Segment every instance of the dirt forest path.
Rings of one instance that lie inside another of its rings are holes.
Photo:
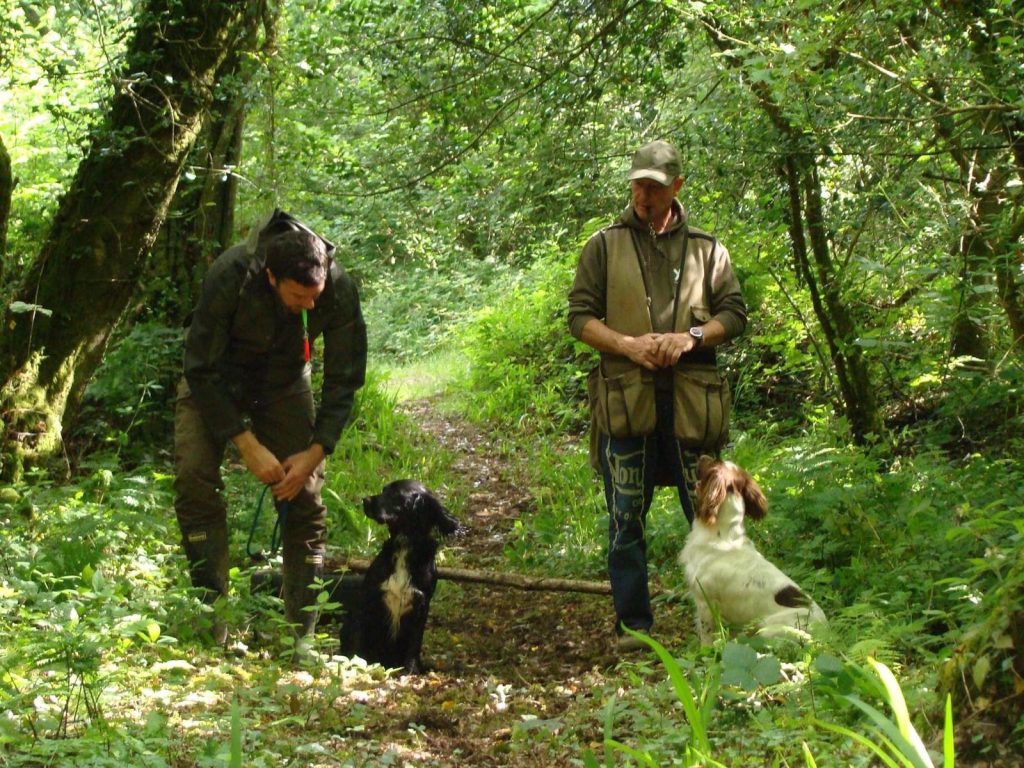
[[[619,663],[611,642],[611,596],[568,592],[523,591],[516,588],[442,581],[434,598],[424,644],[424,658],[434,670],[418,679],[405,678],[403,703],[398,706],[403,722],[372,726],[366,735],[399,756],[401,766],[539,766],[568,765],[580,758],[583,747],[601,741],[600,715],[580,733],[578,722],[572,733],[561,732],[561,720],[576,720],[580,710],[599,712],[606,675]],[[402,409],[438,446],[456,455],[453,468],[465,493],[459,511],[469,533],[445,545],[445,562],[457,567],[508,571],[503,554],[503,545],[519,518],[527,518],[532,502],[527,490],[518,485],[494,440],[474,426],[425,400],[403,404]],[[520,726],[530,721],[554,724],[524,736]],[[553,566],[553,576],[565,570]]]
[[[456,673],[487,666],[489,674],[508,671],[512,682],[549,682],[595,664],[612,662],[610,641],[611,623],[611,596],[565,592],[525,591],[511,587],[481,584],[459,584],[445,581],[438,590],[438,610],[432,609],[430,631],[435,635],[448,631],[460,640],[447,649],[434,642],[428,650],[436,666]],[[452,467],[467,495],[461,499],[460,516],[467,528],[466,533],[446,545],[446,562],[465,568],[508,571],[502,548],[518,520],[527,520],[532,503],[528,490],[520,486],[493,438],[455,414],[435,408],[430,400],[408,403],[402,408],[431,440],[456,456]],[[443,599],[444,592],[458,592],[463,599]]]

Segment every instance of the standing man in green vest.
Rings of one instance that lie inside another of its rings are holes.
[[[569,298],[568,321],[573,335],[600,353],[600,362],[589,379],[591,415],[591,463],[602,473],[609,516],[608,570],[612,588],[618,649],[625,651],[641,647],[640,642],[623,634],[622,626],[648,633],[653,623],[649,594],[644,527],[655,486],[675,486],[688,521],[693,521],[697,458],[703,453],[717,453],[726,440],[731,399],[727,381],[718,372],[714,348],[741,334],[747,325],[746,306],[726,248],[712,235],[690,227],[677,197],[683,183],[680,155],[673,145],[656,140],[635,151],[629,175],[631,202],[615,223],[592,236],[583,249]]]

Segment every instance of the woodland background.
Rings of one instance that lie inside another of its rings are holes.
[[[69,0],[54,4],[0,0],[0,457],[3,554],[0,563],[0,757],[15,765],[160,765],[285,764],[318,738],[301,727],[272,743],[240,746],[261,713],[218,697],[203,737],[178,727],[159,699],[115,706],[154,681],[131,673],[136,664],[171,675],[202,653],[187,626],[196,602],[183,583],[167,479],[172,403],[185,319],[208,261],[278,205],[337,243],[341,262],[359,282],[371,339],[371,378],[330,474],[339,549],[372,552],[375,535],[358,516],[358,499],[399,473],[446,483],[443,456],[424,457],[396,403],[428,395],[501,437],[535,504],[504,549],[506,569],[602,579],[601,494],[586,466],[585,378],[594,355],[567,335],[564,301],[582,242],[626,205],[628,156],[641,142],[666,137],[682,149],[689,219],[728,244],[752,314],[747,335],[723,353],[737,403],[728,455],[756,474],[775,508],[757,543],[813,593],[832,619],[828,636],[790,655],[739,642],[700,650],[692,636],[668,644],[680,672],[702,691],[708,743],[659,666],[609,671],[608,690],[553,727],[532,726],[508,748],[557,765],[602,758],[606,763],[693,764],[700,749],[729,764],[868,764],[881,759],[849,734],[881,744],[899,739],[860,704],[887,711],[869,658],[895,670],[919,732],[941,738],[943,700],[950,694],[961,758],[995,765],[1024,749],[1024,502],[1024,432],[1024,10],[1012,0],[839,2],[584,0],[413,3],[402,0]],[[666,587],[681,587],[673,562],[685,532],[669,495],[655,502],[652,562]],[[738,679],[737,649],[754,648],[795,673]],[[307,690],[283,694],[260,676],[249,682],[326,716]],[[331,765],[370,760],[339,736]],[[727,705],[707,686],[724,670]],[[167,697],[195,695],[181,679]],[[239,476],[231,492],[252,493]]]

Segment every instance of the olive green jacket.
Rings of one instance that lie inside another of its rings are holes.
[[[288,311],[267,278],[262,244],[252,254],[243,243],[226,250],[209,268],[187,333],[184,358],[184,375],[188,388],[213,436],[225,441],[246,430],[243,416],[275,398],[311,389],[311,366],[305,359],[301,316]],[[307,313],[310,343],[323,336],[323,380],[312,440],[330,454],[351,414],[355,392],[364,384],[367,352],[366,330],[356,288],[346,273],[331,257],[325,286],[313,309]]]
[[[714,318],[723,325],[730,340],[745,330],[747,319],[746,306],[726,248],[712,235],[687,225],[685,213],[677,202],[676,221],[667,231],[652,237],[647,225],[637,218],[631,206],[622,213],[617,222],[593,235],[584,246],[569,296],[568,321],[572,335],[581,339],[582,329],[590,319],[596,318],[618,332],[636,336],[651,332],[683,331]],[[616,274],[631,273],[630,285],[609,284],[609,262],[619,259],[629,262]]]

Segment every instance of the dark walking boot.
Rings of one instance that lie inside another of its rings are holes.
[[[303,610],[315,605],[318,590],[312,586],[313,582],[321,578],[323,573],[323,553],[319,551],[309,550],[304,543],[285,545],[282,591],[285,619],[293,629],[295,641],[294,649],[298,654],[308,651],[318,616],[316,610]]]
[[[227,640],[227,626],[219,612],[228,593],[228,567],[227,532],[225,527],[212,527],[205,529],[195,529],[183,533],[183,544],[189,564],[189,570],[192,583],[195,588],[201,590],[201,600],[213,608],[210,636],[214,644],[224,646]]]

